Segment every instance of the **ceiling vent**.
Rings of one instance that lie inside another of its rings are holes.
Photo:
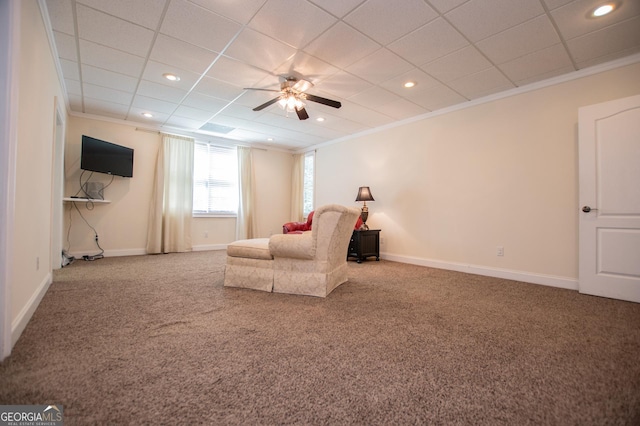
[[[210,124],[209,122],[204,124],[204,125],[200,127],[200,130],[208,132],[216,133],[221,134],[227,134],[234,130],[235,130],[235,128],[227,126],[211,123]]]

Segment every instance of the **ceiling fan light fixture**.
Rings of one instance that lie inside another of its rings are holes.
[[[295,112],[297,108],[299,110],[305,107],[305,103],[300,99],[293,94],[288,94],[288,95],[281,97],[278,103],[282,109],[288,112]]]

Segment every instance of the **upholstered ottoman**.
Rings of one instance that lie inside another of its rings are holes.
[[[229,244],[227,247],[227,257],[226,262],[224,286],[231,287],[239,287],[271,292],[273,288],[273,280],[274,276],[273,267],[273,257],[269,250],[269,238],[259,238],[257,239],[239,240]]]

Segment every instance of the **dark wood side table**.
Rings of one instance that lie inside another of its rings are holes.
[[[352,236],[349,246],[347,258],[352,257],[357,258],[357,263],[360,263],[368,257],[375,256],[377,261],[379,261],[380,230],[354,230]]]

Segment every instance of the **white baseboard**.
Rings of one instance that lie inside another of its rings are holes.
[[[52,274],[48,273],[45,278],[38,287],[37,291],[32,296],[13,322],[12,321],[11,334],[11,347],[13,348],[36,310],[52,282]]]
[[[381,253],[381,258],[387,260],[435,268],[486,276],[506,279],[573,290],[578,290],[578,283],[577,279],[567,277],[563,277],[532,273],[530,272],[518,271],[474,265],[420,258],[385,253]]]
[[[226,250],[227,246],[227,244],[213,244],[209,245],[201,245],[193,246],[192,250],[195,251],[199,251],[220,250]]]

